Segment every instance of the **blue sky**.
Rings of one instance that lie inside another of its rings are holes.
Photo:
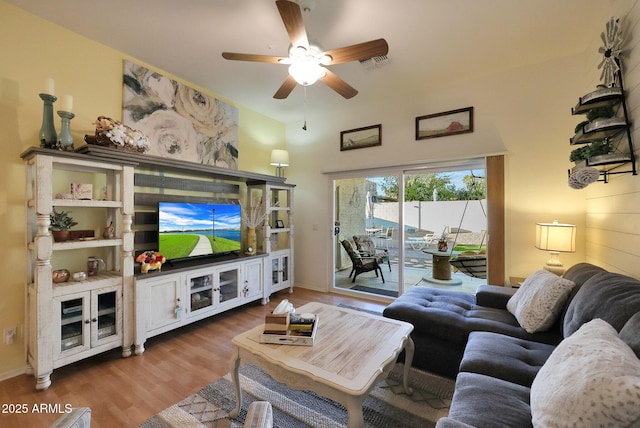
[[[162,203],[162,208],[159,212],[159,231],[191,229],[212,229],[212,210],[215,206],[215,229],[238,228],[241,223],[240,205],[206,204],[170,203]]]

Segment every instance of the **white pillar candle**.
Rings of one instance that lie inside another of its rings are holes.
[[[70,95],[64,95],[62,99],[61,106],[61,110],[64,111],[68,112],[72,112],[73,104],[73,97]]]
[[[45,80],[45,84],[44,93],[50,95],[55,95],[54,86],[54,79],[52,78],[48,78]]]

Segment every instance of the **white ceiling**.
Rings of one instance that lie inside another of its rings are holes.
[[[317,109],[325,111],[362,108],[377,100],[389,103],[428,89],[429,85],[442,85],[453,80],[488,74],[584,52],[603,30],[614,0],[318,0],[313,12],[303,14],[310,40],[324,49],[332,49],[384,37],[389,45],[389,64],[370,71],[357,62],[331,66],[331,70],[360,91],[356,97],[346,100],[319,82],[307,89],[307,114],[311,115]],[[289,41],[274,1],[268,0],[5,0],[10,3],[101,43],[175,75],[256,111],[288,124],[300,124],[300,112],[304,103],[304,90],[299,85],[285,101],[271,98],[286,77],[287,69],[285,65],[223,60],[222,51],[287,56]]]

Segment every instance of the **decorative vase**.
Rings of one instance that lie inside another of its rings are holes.
[[[70,271],[66,269],[62,269],[58,270],[54,270],[52,273],[52,281],[55,283],[62,283],[68,281],[71,275]]]
[[[54,126],[53,115],[53,103],[58,99],[55,96],[47,94],[38,94],[43,101],[43,116],[42,125],[39,133],[40,147],[53,149],[56,148],[57,142],[57,134]]]
[[[70,131],[70,120],[76,116],[73,113],[65,111],[57,111],[57,113],[61,119],[61,129],[60,134],[58,140],[58,149],[65,151],[74,151],[74,143],[73,138]]]
[[[107,226],[104,228],[103,237],[105,239],[113,239],[115,235],[113,226],[109,225],[111,226]]]
[[[256,247],[257,243],[256,232],[255,228],[248,228],[247,233],[247,254],[253,255],[256,254]]]
[[[70,231],[68,230],[62,230],[58,231],[51,231],[51,233],[55,242],[63,242],[68,240]]]

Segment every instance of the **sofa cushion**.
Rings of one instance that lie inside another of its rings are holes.
[[[529,402],[530,388],[485,375],[461,372],[458,376],[448,418],[478,428],[516,427],[523,428],[532,426]],[[438,426],[445,426],[444,422]]]
[[[635,314],[640,311],[640,281],[625,275],[607,272],[602,272],[594,275],[584,283],[567,308],[563,323],[563,335],[565,339],[579,329],[581,325],[596,318],[600,318],[606,321],[619,332],[627,321]]]
[[[609,426],[630,427],[640,425],[640,407],[637,402],[640,395],[640,361],[627,345],[619,338],[616,330],[606,322],[600,319],[595,319],[583,325],[576,333],[562,341],[540,370],[531,387],[531,409],[533,424],[537,426]]]
[[[621,330],[619,336],[635,353],[640,359],[640,312],[638,312],[629,319]]]
[[[502,286],[488,285],[484,284],[479,286],[476,291],[476,304],[482,306],[496,308],[505,310],[509,299],[517,292],[517,288],[514,288]]]
[[[563,278],[570,280],[576,284],[576,286],[572,291],[573,294],[590,278],[597,273],[606,272],[606,270],[598,266],[588,263],[579,263],[572,266],[563,274]]]
[[[561,312],[571,290],[575,285],[572,281],[565,279],[545,270],[540,270],[527,277],[521,286],[509,300],[507,304],[507,310],[515,316],[521,326],[529,333],[534,333],[548,330],[556,320]]]
[[[536,375],[553,351],[555,346],[489,332],[471,332],[460,366],[460,371],[482,374],[530,387]]]
[[[418,286],[410,289],[384,309],[383,316],[408,322],[415,326],[411,336],[415,344],[415,352],[412,365],[421,369],[452,378],[457,375],[469,333],[473,331],[489,331],[544,343],[557,344],[562,338],[558,331],[530,334],[521,328],[514,316],[505,309],[486,307],[475,304],[473,295],[453,290],[444,290]]]

